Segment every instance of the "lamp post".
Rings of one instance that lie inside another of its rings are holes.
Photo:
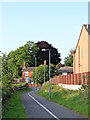
[[[35,74],[36,72],[37,60],[35,55],[34,54],[35,60]],[[36,81],[36,87],[37,85],[37,79]]]
[[[51,50],[47,49],[42,49],[42,51],[47,51],[48,50],[49,52],[49,100],[51,97],[51,92],[50,79],[50,51]]]

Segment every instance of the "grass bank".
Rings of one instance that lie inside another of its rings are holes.
[[[61,105],[66,106],[66,107],[75,111],[85,116],[88,116],[88,91],[87,89],[75,90],[76,91],[72,90],[67,90],[55,85],[56,84],[51,84],[51,101],[52,101]],[[48,99],[49,99],[49,82],[46,83],[46,84],[42,86],[41,90],[36,94],[38,94]]]
[[[17,91],[12,95],[10,99],[6,102],[4,107],[3,116],[1,117],[6,118],[27,118],[27,117],[24,107],[23,103],[21,99],[21,94],[25,92],[27,92],[31,90],[30,88],[25,88],[27,89]]]

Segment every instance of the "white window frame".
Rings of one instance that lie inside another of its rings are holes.
[[[25,72],[25,76],[28,76],[28,72],[29,71]]]
[[[67,75],[67,72],[63,72],[62,75]]]

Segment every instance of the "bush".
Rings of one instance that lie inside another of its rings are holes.
[[[8,88],[4,87],[2,88],[2,92],[3,104],[4,104],[7,99],[11,97],[11,95],[19,88],[17,87],[23,86],[27,86],[27,83],[19,83],[15,84],[11,84],[11,86],[7,87]]]
[[[39,66],[35,69],[33,70],[32,79],[35,84],[36,82],[41,84],[41,86],[44,82],[44,65],[40,66],[42,65]],[[45,83],[47,81],[49,77],[49,73],[47,72],[49,72],[48,67],[46,64],[45,69]]]
[[[11,93],[10,89],[6,88],[3,88],[2,90],[2,94],[3,102],[6,100],[11,97]]]

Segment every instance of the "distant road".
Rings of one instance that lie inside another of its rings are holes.
[[[36,92],[41,88],[32,88],[32,91],[24,93],[21,95],[25,109],[26,109],[26,112],[29,118],[43,118],[41,119],[46,118],[48,118],[48,119],[49,120],[49,118],[54,118],[52,119],[63,120],[68,120],[64,118],[70,118],[70,120],[87,120],[89,119],[85,118],[82,116],[71,110],[67,109],[67,108],[57,104],[48,100],[43,97],[36,94]],[[72,119],[75,118],[77,119]],[[65,119],[62,119],[63,118]]]

